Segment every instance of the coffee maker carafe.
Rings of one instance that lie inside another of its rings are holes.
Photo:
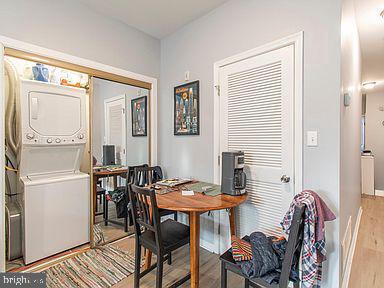
[[[222,193],[226,194],[235,195],[240,195],[245,193],[246,183],[246,175],[244,171],[244,152],[240,151],[235,152],[222,152],[222,170],[221,189]]]

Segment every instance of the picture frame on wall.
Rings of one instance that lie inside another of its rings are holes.
[[[136,98],[131,100],[131,108],[132,128],[132,136],[135,137],[147,136],[147,96],[143,96],[143,97]]]
[[[174,135],[199,135],[200,131],[200,122],[199,99],[199,81],[195,81],[188,83],[184,84],[174,87]]]

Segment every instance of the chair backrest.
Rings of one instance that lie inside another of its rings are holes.
[[[133,183],[138,186],[145,186],[153,184],[157,182],[158,180],[157,175],[158,171],[158,167],[139,167],[134,169],[134,179]]]
[[[295,207],[293,218],[291,224],[289,235],[283,262],[282,265],[282,270],[279,281],[279,288],[285,287],[284,288],[288,287],[290,272],[291,274],[292,264],[298,276],[299,274],[298,270],[300,257],[303,241],[304,222],[305,210],[305,205]]]
[[[159,213],[156,200],[155,189],[149,189],[145,188],[132,184],[128,184],[128,192],[130,200],[131,209],[129,210],[131,211],[136,239],[136,241],[140,241],[141,236],[143,230],[149,230],[153,232],[155,236],[156,244],[158,250],[162,249],[162,240],[160,226],[160,220]]]
[[[146,164],[141,164],[143,165],[132,166],[128,166],[127,170],[127,174],[126,178],[127,180],[127,184],[130,183],[134,183],[134,170],[137,168],[148,167],[148,165]]]

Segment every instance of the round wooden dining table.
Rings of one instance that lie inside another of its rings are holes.
[[[199,287],[199,258],[200,236],[200,215],[206,212],[216,210],[229,209],[229,213],[230,229],[231,235],[235,235],[236,228],[235,225],[235,221],[234,208],[248,199],[246,194],[234,196],[223,194],[215,196],[210,196],[199,193],[189,196],[182,195],[181,189],[179,190],[162,194],[156,194],[157,206],[162,209],[183,212],[189,215],[190,237],[190,259],[191,281],[191,287],[195,288]],[[148,250],[146,257],[146,262],[145,264],[148,269],[151,265],[151,254]]]

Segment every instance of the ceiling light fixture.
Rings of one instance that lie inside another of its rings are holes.
[[[373,89],[375,87],[376,83],[377,82],[367,82],[363,84],[363,87],[366,89]]]

